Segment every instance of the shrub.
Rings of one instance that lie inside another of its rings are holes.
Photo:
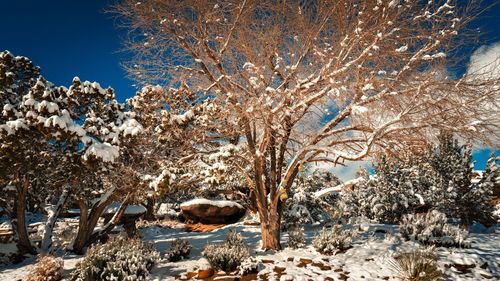
[[[491,201],[496,180],[500,176],[499,159],[492,157],[488,160],[485,172],[479,182],[473,181],[473,173],[472,156],[470,147],[462,146],[449,135],[442,135],[439,146],[431,149],[422,155],[417,155],[400,159],[394,159],[382,158],[380,162],[375,165],[376,175],[370,177],[366,177],[364,182],[358,182],[352,190],[347,189],[342,192],[339,205],[345,216],[363,216],[381,223],[399,223],[404,215],[434,209],[441,211],[451,218],[458,219],[462,225],[471,225],[474,221],[489,226],[494,225],[496,221],[492,213],[495,209],[489,202]]]
[[[241,235],[235,232],[230,231],[227,236],[225,241],[221,244],[210,244],[206,245],[202,253],[202,254],[208,261],[213,270],[222,270],[226,272],[231,272],[235,270],[242,262],[250,256],[249,250]]]
[[[391,159],[382,158],[380,162],[376,164],[376,176],[367,177],[362,181],[357,183],[353,189],[347,189],[343,190],[339,203],[339,208],[344,212],[344,216],[349,217],[356,217],[361,216],[382,223],[398,223],[403,215],[411,213],[431,202],[429,197],[431,186],[435,185],[433,182],[435,172],[431,168],[425,161],[417,157],[410,160],[406,160],[402,161]]]
[[[176,262],[188,258],[191,250],[191,246],[188,240],[182,239],[177,239],[172,242],[170,247],[165,254],[165,258],[170,262]]]
[[[63,273],[63,259],[59,258],[49,255],[41,255],[37,257],[37,263],[32,267],[30,268],[26,281],[57,281],[62,279]]]
[[[399,275],[396,277],[406,281],[427,281],[440,280],[442,274],[439,270],[436,263],[436,257],[433,252],[433,247],[425,250],[419,250],[406,253],[396,253],[388,265]]]
[[[246,248],[247,248],[247,246],[242,236],[238,233],[232,230],[227,234],[227,236],[225,242],[225,243],[231,247]]]
[[[467,231],[463,230],[456,226],[448,224],[446,215],[435,210],[425,214],[411,214],[403,216],[399,229],[404,239],[417,241],[423,244],[442,246],[455,246],[464,247],[469,246],[469,242],[466,239],[468,235]]]
[[[305,247],[306,243],[306,241],[303,228],[295,228],[288,231],[289,238],[288,239],[288,247],[293,248],[291,249],[296,249]]]
[[[82,261],[78,263],[75,270],[71,276],[71,280],[85,281],[110,280],[145,280],[151,269],[159,258],[159,254],[154,248],[152,244],[144,244],[138,239],[127,239],[118,237],[110,240],[105,244],[98,244],[90,248]]]
[[[351,246],[352,240],[355,234],[352,230],[343,230],[341,226],[336,225],[330,229],[323,228],[319,234],[314,238],[312,242],[313,246],[318,252],[329,255],[333,254],[339,250],[346,250]]]
[[[252,257],[246,259],[238,266],[239,270],[238,274],[242,276],[254,273],[258,273],[261,269],[263,267],[261,262],[260,262]]]
[[[325,221],[331,219],[330,211],[338,199],[338,195],[334,194],[323,196],[319,198],[315,196],[315,192],[328,187],[334,187],[342,182],[332,174],[328,172],[315,171],[311,174],[302,174],[297,177],[292,186],[288,195],[289,197],[284,205],[282,220],[282,229],[286,230],[306,224],[311,224]]]

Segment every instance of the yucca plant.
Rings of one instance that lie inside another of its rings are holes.
[[[395,271],[399,279],[406,281],[430,281],[441,280],[442,272],[438,269],[436,261],[437,259],[434,253],[434,248],[432,247],[423,250],[417,250],[410,252],[399,253],[395,254],[389,262],[391,269]]]

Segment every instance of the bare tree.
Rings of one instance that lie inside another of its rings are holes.
[[[498,95],[498,77],[478,78],[469,73],[461,78],[449,73],[447,66],[456,61],[457,49],[469,39],[466,27],[476,11],[473,4],[459,5],[452,0],[426,1],[411,0],[335,1],[331,0],[303,1],[241,0],[198,1],[152,0],[142,1],[124,0],[114,8],[130,31],[127,47],[135,56],[126,66],[130,75],[140,84],[159,84],[173,89],[165,101],[167,105],[173,98],[194,97],[219,109],[210,116],[210,122],[200,127],[207,139],[237,145],[231,161],[227,161],[243,174],[255,195],[261,222],[263,249],[279,249],[281,205],[300,167],[308,163],[323,162],[339,165],[346,161],[356,161],[378,152],[396,152],[435,141],[438,131],[444,129],[464,137],[478,140],[492,132],[496,132],[489,140],[498,140],[498,105],[495,100]]]

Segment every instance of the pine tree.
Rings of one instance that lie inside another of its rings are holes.
[[[462,225],[469,225],[474,221],[489,225],[494,222],[493,215],[494,208],[490,203],[495,182],[499,174],[499,170],[494,157],[489,159],[484,177],[478,182],[472,182],[473,165],[470,147],[461,145],[448,134],[443,134],[440,138],[440,145],[421,155],[415,155],[402,159],[388,159],[383,157],[376,166],[376,175],[369,178],[354,189],[343,192],[340,204],[344,214],[351,216],[363,216],[383,223],[394,223],[400,221],[402,215],[428,211],[434,209],[444,213],[448,217],[458,219]]]
[[[465,225],[469,225],[474,221],[489,225],[493,222],[493,207],[490,203],[493,190],[490,183],[496,172],[496,168],[493,161],[488,161],[488,167],[485,177],[478,183],[472,183],[473,164],[472,161],[472,152],[469,146],[461,145],[448,134],[442,134],[440,144],[430,155],[430,163],[438,175],[436,181],[438,186],[434,200],[435,208],[450,217],[459,219],[461,224]]]

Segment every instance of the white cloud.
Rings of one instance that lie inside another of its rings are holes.
[[[324,163],[318,163],[313,167],[320,170],[328,171],[333,173],[340,179],[345,182],[346,181],[356,178],[356,172],[361,168],[367,168],[371,167],[371,161],[367,160],[362,161],[354,161],[346,162],[344,166],[338,165],[335,167],[332,166],[332,164]]]
[[[500,77],[500,42],[487,46],[483,46],[476,50],[471,56],[467,71],[467,75],[471,75],[474,77],[480,77],[491,78]]]

